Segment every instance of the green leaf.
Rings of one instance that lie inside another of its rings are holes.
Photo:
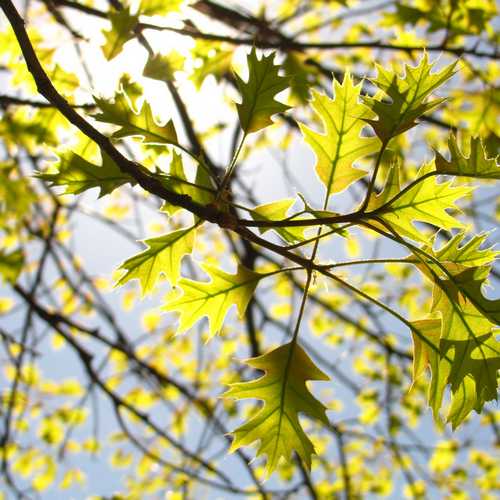
[[[208,43],[203,40],[197,40],[195,47],[192,52],[195,64],[190,77],[197,90],[200,90],[203,83],[206,77],[213,76],[218,83],[224,75],[229,73],[232,59],[234,52],[231,48],[225,48],[219,44],[214,42]]]
[[[65,186],[64,194],[78,194],[95,187],[100,188],[99,198],[110,193],[115,189],[127,183],[135,184],[135,180],[129,175],[121,171],[113,160],[105,153],[101,151],[102,159],[102,165],[98,165],[91,163],[77,154],[70,151],[59,153],[59,161],[47,172],[35,174],[37,177],[49,182],[53,186]]]
[[[313,86],[320,86],[320,71],[314,66],[307,63],[308,59],[308,55],[299,53],[300,52],[287,51],[283,66],[286,75],[290,76],[290,88],[291,96],[301,104],[306,104],[310,96],[310,88]]]
[[[500,300],[489,300],[482,295],[481,289],[490,271],[490,266],[468,268],[454,275],[452,279],[438,279],[433,288],[433,302],[431,312],[433,318],[413,323],[431,346],[414,334],[414,377],[419,376],[427,364],[431,366],[432,378],[429,394],[429,403],[433,410],[435,418],[439,420],[439,410],[442,404],[445,387],[449,383],[452,396],[447,418],[455,430],[474,408],[479,413],[486,402],[497,398],[497,373],[500,368],[500,343],[495,339],[500,321]]]
[[[139,14],[149,16],[162,15],[166,15],[173,12],[179,12],[181,7],[185,2],[185,0],[142,0],[139,9]]]
[[[192,200],[202,205],[206,205],[213,202],[215,198],[215,190],[207,171],[199,164],[197,167],[196,176],[194,182],[195,185],[189,184],[184,170],[184,166],[181,155],[174,151],[172,157],[170,168],[169,176],[165,178],[163,182],[168,189],[180,194],[184,194],[190,196]],[[172,216],[180,210],[180,207],[172,205],[165,201],[161,207],[161,211],[165,212]]]
[[[158,237],[148,239],[144,241],[148,248],[142,252],[131,257],[121,264],[118,270],[123,270],[127,272],[117,281],[116,286],[122,285],[133,279],[138,279],[140,282],[143,296],[152,292],[161,274],[165,275],[171,285],[175,285],[180,278],[181,263],[184,256],[192,253],[195,237],[195,232],[196,226],[180,229]]]
[[[155,121],[151,106],[147,101],[136,113],[133,109],[126,94],[123,90],[116,93],[114,102],[100,98],[94,98],[97,105],[102,111],[92,116],[99,121],[115,125],[121,127],[111,135],[117,139],[132,136],[137,136],[141,137],[144,143],[155,144],[177,144],[177,135],[172,120],[167,121],[164,125],[160,125]]]
[[[237,108],[241,126],[245,134],[258,131],[272,124],[271,116],[277,113],[281,113],[290,108],[288,106],[275,100],[275,95],[289,87],[289,78],[278,76],[279,66],[273,65],[274,57],[274,53],[267,56],[263,55],[259,60],[254,47],[247,57],[249,72],[248,82],[244,82],[238,75],[235,75],[238,87],[242,96],[242,100],[241,104],[237,104]]]
[[[295,202],[295,198],[287,198],[269,203],[260,205],[254,208],[250,213],[251,217],[256,221],[274,221],[287,219],[288,215],[286,215]],[[290,243],[301,241],[304,239],[304,227],[279,227],[281,228],[273,228],[284,240]],[[258,229],[261,235],[272,228],[263,227]]]
[[[134,29],[138,21],[138,15],[131,15],[129,7],[115,12],[113,11],[109,12],[108,16],[111,23],[111,29],[103,31],[106,42],[101,48],[106,59],[110,60],[117,56],[122,50],[124,44],[128,41],[135,37]]]
[[[258,281],[267,275],[256,273],[239,264],[237,274],[229,274],[203,262],[200,267],[210,276],[210,282],[201,282],[183,278],[178,281],[178,288],[182,291],[182,295],[176,294],[169,299],[162,309],[166,311],[175,311],[180,313],[178,333],[184,332],[205,316],[209,319],[209,335],[213,336],[220,331],[225,317],[230,307],[235,303],[240,317],[242,317],[258,283]]]
[[[21,222],[30,212],[33,202],[37,199],[29,178],[25,177],[18,170],[15,163],[0,163],[0,227],[7,228],[7,220]],[[16,176],[12,174],[18,172]]]
[[[255,416],[232,432],[234,438],[230,450],[232,452],[243,446],[247,446],[258,440],[260,441],[256,456],[267,455],[266,473],[268,477],[276,468],[281,457],[290,462],[293,450],[297,453],[310,470],[311,456],[314,452],[314,447],[301,426],[298,415],[303,413],[328,425],[325,406],[311,394],[306,385],[307,380],[329,380],[328,376],[318,369],[299,344],[289,343],[263,355],[246,360],[247,364],[254,368],[265,372],[264,376],[252,381],[232,384],[224,396],[240,400],[249,398],[261,400],[265,403]]]
[[[9,253],[0,248],[0,276],[7,282],[12,284],[16,282],[21,272],[24,265],[24,256],[22,250],[16,250]]]
[[[149,55],[148,60],[143,70],[143,76],[160,81],[174,81],[174,72],[183,70],[186,58],[175,50],[173,50],[167,55],[157,54]]]
[[[486,179],[500,179],[500,167],[497,163],[496,158],[488,158],[485,150],[479,137],[471,137],[469,149],[470,151],[468,158],[460,149],[457,143],[457,139],[454,135],[450,135],[448,142],[451,157],[449,162],[440,153],[436,152],[436,169],[443,174],[472,177]]]
[[[481,248],[485,243],[488,233],[474,235],[469,241],[464,242],[466,235],[465,231],[458,233],[439,249],[435,250],[431,247],[424,247],[423,250],[427,253],[432,255],[449,270],[453,272],[468,267],[475,267],[490,264],[500,255],[500,251],[494,250],[493,247]],[[435,272],[439,273],[441,272],[436,264],[430,262],[428,265],[432,267]],[[425,273],[425,266],[419,266],[420,270]]]
[[[436,63],[429,63],[428,55],[424,54],[419,64],[415,67],[405,65],[405,74],[402,78],[393,70],[386,70],[377,64],[378,76],[371,81],[386,93],[392,102],[381,101],[377,97],[364,97],[365,103],[378,115],[378,120],[366,119],[372,126],[379,138],[386,143],[392,138],[417,125],[415,120],[440,104],[445,100],[440,98],[428,100],[429,95],[450,78],[455,73],[456,61],[435,74],[431,72]]]
[[[341,192],[354,182],[366,175],[365,171],[353,167],[353,163],[357,160],[376,151],[380,144],[377,138],[361,137],[361,131],[366,125],[365,120],[373,115],[367,107],[359,102],[360,96],[361,84],[354,85],[351,75],[347,71],[342,84],[335,80],[333,85],[334,99],[314,91],[311,106],[323,123],[325,128],[325,133],[318,133],[300,123],[300,128],[306,141],[312,148],[317,158],[316,171],[329,195]]]
[[[368,211],[376,211],[376,216],[388,223],[399,234],[421,242],[428,243],[429,238],[420,231],[413,225],[414,220],[434,225],[442,229],[463,228],[464,224],[454,217],[447,213],[447,209],[456,209],[455,202],[458,199],[471,193],[474,188],[463,186],[453,187],[451,181],[441,183],[437,182],[436,176],[430,176],[421,181],[412,183],[409,187],[402,191],[399,178],[399,164],[390,168],[384,190],[378,195],[372,195],[369,201]],[[417,175],[416,181],[435,170],[432,162],[423,166]]]

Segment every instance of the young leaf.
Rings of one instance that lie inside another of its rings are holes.
[[[149,247],[142,252],[131,257],[121,264],[120,269],[127,272],[117,281],[116,286],[122,285],[134,278],[140,281],[142,291],[142,295],[144,296],[152,291],[162,273],[166,276],[171,285],[175,285],[180,277],[181,262],[184,256],[191,253],[193,248],[195,237],[195,226],[180,229],[156,238],[151,238],[143,241]]]
[[[413,225],[414,221],[425,222],[447,230],[465,227],[461,222],[447,213],[447,209],[456,209],[455,201],[460,198],[472,192],[474,188],[463,186],[453,187],[451,182],[438,183],[435,176],[428,177],[421,181],[416,182],[407,189],[401,191],[399,176],[399,165],[391,167],[383,192],[378,195],[372,195],[368,205],[368,211],[376,211],[376,215],[387,223],[401,235],[419,241],[427,243],[429,239]],[[432,163],[428,163],[421,168],[416,180],[433,171],[434,167]]]
[[[143,76],[160,81],[170,81],[174,80],[174,73],[177,71],[181,71],[184,67],[186,58],[181,54],[174,50],[167,55],[158,54],[150,55],[143,70]]]
[[[224,396],[240,400],[249,398],[262,400],[264,405],[255,416],[232,432],[234,438],[230,450],[232,452],[243,446],[247,446],[258,440],[260,441],[256,456],[267,455],[266,474],[268,478],[276,468],[281,457],[290,462],[293,450],[297,453],[310,470],[311,456],[314,452],[314,447],[302,428],[298,416],[300,412],[328,424],[324,406],[311,394],[306,385],[307,380],[329,380],[328,376],[318,369],[299,344],[289,343],[263,355],[246,360],[247,364],[254,368],[265,372],[264,376],[252,381],[232,384]]]
[[[390,103],[380,100],[376,97],[364,97],[365,103],[378,115],[378,120],[366,119],[372,126],[379,138],[386,143],[392,138],[415,126],[417,118],[442,103],[445,99],[440,98],[427,100],[430,94],[450,78],[455,72],[456,61],[435,74],[431,72],[435,63],[429,63],[428,56],[425,53],[417,67],[413,67],[406,65],[405,70],[406,74],[402,77],[393,70],[386,70],[377,64],[378,76],[372,80],[375,85],[384,91],[387,96],[391,99]]]
[[[325,133],[318,133],[300,123],[300,128],[306,141],[312,148],[317,158],[316,171],[329,195],[341,192],[354,182],[367,174],[367,173],[352,166],[355,161],[377,150],[380,144],[379,140],[374,137],[361,137],[361,131],[366,125],[365,120],[373,115],[367,107],[359,102],[360,96],[361,84],[354,85],[351,75],[346,71],[342,85],[335,79],[333,85],[334,99],[313,90],[312,108],[321,119],[325,128]]]
[[[196,177],[193,185],[188,183],[184,169],[184,165],[182,160],[182,156],[174,151],[171,162],[169,176],[164,182],[167,188],[180,194],[185,194],[190,196],[192,200],[202,205],[206,205],[214,201],[215,195],[214,187],[207,171],[200,164],[197,166]],[[180,207],[172,205],[165,201],[160,209],[172,216],[180,210]]]
[[[279,66],[273,65],[274,57],[274,53],[267,56],[263,55],[259,60],[254,47],[247,57],[249,72],[248,82],[244,82],[238,75],[235,75],[238,87],[242,96],[242,100],[241,104],[237,104],[237,109],[242,130],[247,134],[258,131],[272,124],[271,116],[277,113],[281,113],[290,108],[288,106],[275,100],[275,95],[289,87],[289,77],[278,76]]]
[[[182,278],[178,282],[178,288],[182,291],[182,295],[177,295],[170,298],[162,309],[166,311],[175,311],[180,313],[178,333],[185,332],[204,316],[208,317],[209,323],[209,335],[213,336],[220,331],[225,317],[230,307],[235,303],[239,314],[242,318],[247,306],[260,279],[266,276],[252,271],[239,264],[237,274],[229,274],[203,262],[200,267],[212,278],[209,282],[200,282]]]
[[[255,221],[270,221],[283,220],[287,218],[287,214],[289,210],[295,203],[295,198],[288,198],[260,205],[253,209],[250,214]],[[273,229],[287,242],[293,243],[304,240],[304,228],[298,227],[282,227]],[[264,227],[258,230],[262,234],[271,229]]]
[[[141,0],[139,11],[141,15],[152,16],[159,15],[163,16],[175,12],[179,12],[180,8],[185,1],[186,0]]]
[[[0,249],[0,275],[6,282],[11,283],[15,283],[23,267],[24,263],[24,256],[22,250],[16,250],[9,253],[6,252],[2,249]]]
[[[466,268],[462,266],[452,279],[441,279],[434,285],[431,315],[440,319],[428,319],[413,323],[428,343],[413,333],[414,347],[414,378],[418,377],[428,363],[432,373],[432,379],[429,391],[429,403],[433,410],[435,418],[438,419],[446,385],[450,384],[452,399],[447,419],[455,429],[473,409],[480,413],[484,403],[497,397],[497,372],[500,368],[500,343],[495,338],[500,320],[500,300],[489,300],[482,295],[481,287],[490,271],[490,266]],[[449,270],[458,269],[445,265]]]
[[[36,173],[36,176],[46,181],[50,182],[52,186],[65,186],[64,194],[78,194],[92,188],[98,187],[100,189],[99,198],[110,193],[115,189],[126,183],[135,184],[135,180],[127,174],[122,172],[111,158],[101,150],[102,160],[102,165],[100,166],[89,162],[77,154],[69,151],[67,151],[59,154],[59,160],[54,167],[57,171],[53,172]]]
[[[138,21],[138,15],[131,15],[130,9],[126,8],[115,12],[111,11],[108,15],[111,22],[111,29],[103,32],[106,42],[101,48],[106,59],[110,60],[117,56],[122,50],[124,44],[135,36],[134,31],[133,31]]]
[[[449,162],[440,153],[436,152],[436,169],[443,174],[489,179],[500,179],[500,168],[495,158],[487,158],[486,152],[479,137],[472,137],[470,143],[470,154],[467,158],[457,145],[457,140],[454,135],[450,135],[448,142],[451,157]]]
[[[458,233],[439,249],[435,250],[431,247],[423,247],[427,253],[432,255],[449,270],[453,272],[461,268],[458,266],[467,267],[476,267],[490,264],[500,255],[500,251],[495,250],[491,247],[480,249],[485,242],[489,234],[486,233],[473,236],[470,240],[464,243],[466,232]],[[431,262],[427,264],[432,267],[436,273],[440,273],[440,271],[434,263]],[[419,266],[420,270],[425,273],[425,266]]]
[[[198,91],[200,90],[205,79],[209,76],[213,77],[218,83],[224,75],[230,72],[231,61],[234,53],[231,47],[226,47],[218,43],[213,42],[207,43],[207,41],[199,39],[196,43],[195,47],[192,52],[193,58],[197,63],[192,70],[190,78]]]
[[[155,120],[152,112],[151,105],[147,102],[136,112],[132,108],[127,96],[123,90],[115,94],[114,102],[100,98],[95,98],[95,101],[101,112],[92,116],[98,121],[108,123],[121,127],[111,135],[116,139],[132,136],[138,136],[142,138],[144,143],[155,144],[177,144],[177,135],[172,121],[170,120],[163,125],[158,125]]]

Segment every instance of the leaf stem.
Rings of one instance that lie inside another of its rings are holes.
[[[380,167],[383,154],[387,147],[389,141],[386,140],[382,142],[381,148],[377,156],[377,157],[373,173],[369,183],[365,197],[360,209],[359,208],[359,212],[364,213],[369,203],[375,184],[378,173]]]
[[[229,166],[219,187],[219,192],[217,198],[218,201],[224,193],[227,187],[236,165],[237,160],[247,136],[245,131],[241,140],[233,156]]]

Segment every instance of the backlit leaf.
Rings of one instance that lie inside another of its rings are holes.
[[[483,234],[475,235],[465,243],[465,232],[458,233],[439,249],[435,250],[431,247],[424,247],[427,253],[432,255],[450,271],[455,269],[460,270],[459,266],[466,267],[475,267],[490,264],[500,255],[500,251],[495,250],[491,247],[481,248],[484,244],[489,234]],[[432,267],[436,272],[440,272],[435,263],[429,262],[428,265]],[[425,273],[425,268],[420,266],[421,271]]]
[[[133,279],[138,279],[141,285],[143,296],[152,292],[161,274],[165,275],[171,285],[175,285],[180,277],[181,263],[184,256],[190,254],[193,248],[195,237],[195,226],[177,230],[159,237],[151,238],[144,241],[148,248],[142,252],[131,257],[121,264],[119,269],[127,272],[117,281],[116,285],[122,285]]]
[[[189,183],[185,171],[182,156],[174,151],[172,157],[169,174],[163,181],[165,185],[168,189],[180,194],[184,194],[190,196],[192,200],[202,205],[206,205],[214,201],[215,197],[215,191],[212,181],[204,167],[199,163],[197,167],[194,183]],[[172,205],[165,201],[160,209],[171,216],[179,211],[180,207]]]
[[[470,150],[468,158],[460,149],[455,136],[450,135],[448,142],[451,157],[449,161],[444,158],[440,153],[436,152],[436,168],[440,173],[454,175],[472,177],[486,179],[500,179],[500,168],[495,158],[488,158],[480,139],[477,137],[472,137],[470,141]]]
[[[184,67],[185,57],[176,51],[172,51],[166,55],[160,54],[150,55],[143,71],[143,76],[160,81],[167,81],[174,80],[174,73],[177,71],[181,71]]]
[[[177,136],[172,120],[167,121],[164,125],[160,125],[155,121],[151,105],[147,102],[136,112],[132,107],[124,91],[120,91],[115,94],[115,98],[113,102],[100,98],[95,98],[96,103],[100,110],[100,113],[95,114],[94,118],[99,121],[112,124],[121,127],[111,135],[117,139],[132,136],[137,136],[141,137],[144,143],[157,144],[177,144]]]
[[[127,174],[122,172],[111,158],[106,153],[102,152],[102,165],[98,165],[91,163],[72,151],[67,151],[59,154],[59,160],[48,172],[36,173],[38,177],[48,182],[53,186],[64,186],[63,194],[78,194],[92,188],[98,187],[100,189],[99,198],[110,193],[115,189],[127,183],[135,184],[135,180]]]
[[[247,56],[247,60],[249,72],[248,81],[244,81],[237,75],[235,75],[238,87],[242,96],[242,100],[241,104],[237,104],[237,108],[240,121],[241,127],[246,134],[260,130],[272,124],[271,116],[277,113],[281,113],[290,108],[288,106],[275,100],[275,95],[289,87],[289,79],[278,75],[279,67],[274,65],[274,53],[267,56],[263,55],[259,60],[254,47],[251,52]]]
[[[432,319],[421,320],[413,323],[427,342],[414,333],[414,378],[419,377],[427,364],[431,367],[432,378],[429,394],[429,403],[433,409],[435,418],[438,419],[446,385],[450,385],[452,397],[447,419],[455,429],[468,415],[474,408],[478,413],[482,410],[484,403],[497,398],[497,372],[500,368],[500,343],[496,339],[500,322],[500,300],[491,300],[484,297],[481,292],[481,287],[489,273],[489,266],[471,267],[453,274],[453,280],[439,278],[433,289]]]
[[[138,21],[138,15],[131,15],[129,8],[109,12],[108,16],[111,23],[111,29],[103,32],[105,39],[105,44],[101,47],[104,55],[108,61],[117,56],[122,50],[124,44],[135,36],[134,29]]]
[[[455,73],[456,61],[438,72],[431,73],[435,63],[429,63],[428,55],[424,54],[419,64],[415,67],[405,65],[405,76],[400,76],[393,70],[387,70],[377,64],[378,76],[372,80],[375,85],[384,91],[391,101],[380,100],[376,97],[364,97],[365,103],[378,115],[378,120],[366,119],[367,122],[371,124],[377,135],[383,142],[387,142],[392,138],[415,126],[417,118],[442,103],[445,99],[438,98],[430,100],[426,99]]]
[[[236,274],[229,274],[203,262],[200,267],[210,276],[210,282],[201,282],[183,278],[178,281],[177,287],[182,291],[182,295],[172,296],[162,308],[166,311],[180,312],[178,333],[184,332],[205,316],[209,319],[209,332],[210,336],[217,334],[221,328],[225,317],[230,307],[235,303],[240,317],[242,317],[260,279],[266,276],[252,271],[240,265]]]
[[[392,166],[383,191],[378,195],[372,195],[368,205],[368,211],[376,210],[376,216],[382,219],[401,235],[408,237],[417,241],[428,242],[429,238],[412,224],[416,221],[429,223],[443,229],[461,228],[465,227],[459,220],[447,213],[447,209],[456,209],[455,201],[471,193],[474,188],[463,186],[454,187],[451,182],[438,183],[435,176],[430,176],[402,191],[399,178],[399,165]],[[422,167],[418,174],[417,179],[433,171],[434,167],[431,162]]]
[[[185,0],[141,0],[139,10],[140,14],[148,16],[161,15],[166,15],[173,12],[178,12],[183,3],[185,3]]]
[[[0,248],[0,276],[7,282],[11,283],[15,283],[23,267],[24,263],[24,256],[22,251],[18,250],[7,252]]]
[[[283,220],[287,218],[287,214],[289,210],[295,203],[295,198],[288,198],[260,205],[253,209],[250,214],[255,221],[270,221]],[[284,240],[293,243],[304,239],[304,227],[280,227],[274,229]],[[271,228],[264,227],[259,229],[260,233],[263,234]]]
[[[299,422],[298,414],[304,414],[328,424],[325,406],[314,397],[305,385],[308,380],[329,380],[328,376],[318,369],[299,344],[289,343],[263,355],[246,360],[247,364],[254,368],[266,372],[263,376],[253,381],[232,384],[224,396],[238,399],[259,399],[265,403],[255,416],[232,432],[234,436],[230,451],[234,451],[241,447],[250,445],[256,441],[260,441],[256,456],[267,455],[266,473],[267,477],[275,470],[281,457],[290,462],[294,450],[310,470],[311,456],[315,452],[312,444]]]
[[[366,125],[365,120],[373,115],[365,105],[359,102],[360,96],[361,84],[354,85],[351,75],[347,71],[342,84],[335,80],[333,85],[334,99],[316,91],[312,91],[313,99],[310,106],[321,119],[325,128],[325,133],[318,133],[300,123],[300,127],[306,142],[311,146],[317,158],[316,171],[329,195],[341,192],[354,182],[367,174],[365,171],[355,168],[352,164],[357,160],[377,150],[380,144],[379,139],[372,137],[361,137],[361,131]]]

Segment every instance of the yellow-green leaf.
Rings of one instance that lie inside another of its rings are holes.
[[[495,339],[500,321],[500,300],[491,300],[484,297],[481,292],[481,287],[489,273],[489,266],[467,268],[455,273],[452,279],[439,279],[434,284],[433,291],[432,318],[413,323],[422,336],[413,335],[414,343],[414,378],[418,377],[428,363],[431,369],[432,378],[429,394],[429,403],[433,409],[435,418],[439,419],[439,410],[442,404],[445,387],[449,384],[452,396],[447,419],[455,429],[474,408],[479,413],[485,402],[497,398],[497,373],[500,368],[500,343]]]
[[[215,197],[215,188],[205,168],[200,163],[197,167],[194,183],[189,183],[186,176],[181,155],[174,151],[172,157],[169,174],[164,180],[164,184],[168,189],[180,194],[184,194],[190,196],[192,200],[202,205],[206,205],[214,201]],[[165,201],[160,209],[171,216],[179,211],[180,207],[172,205]]]
[[[185,0],[141,0],[139,10],[140,14],[148,16],[161,15],[166,15],[175,12],[179,12],[180,8],[185,2]]]
[[[138,15],[132,15],[129,8],[114,12],[112,10],[108,15],[109,19],[111,22],[111,29],[103,31],[103,34],[105,38],[105,44],[101,47],[104,55],[108,61],[117,56],[122,50],[124,44],[135,36],[134,29],[138,21]]]
[[[143,76],[160,81],[169,81],[174,80],[174,73],[183,69],[186,58],[175,50],[166,55],[158,54],[150,55],[146,64],[143,70]]]
[[[297,453],[310,470],[311,456],[314,452],[314,447],[302,428],[298,416],[304,414],[328,424],[324,405],[313,396],[306,386],[307,380],[329,380],[328,376],[318,369],[300,345],[293,343],[288,343],[264,355],[246,360],[247,364],[254,368],[266,372],[263,376],[253,381],[232,384],[224,396],[237,399],[259,399],[265,403],[254,417],[233,431],[234,437],[230,451],[234,451],[241,447],[250,445],[256,441],[260,441],[256,456],[267,455],[266,473],[267,477],[275,470],[281,457],[290,462],[293,450]]]
[[[249,72],[248,81],[244,81],[237,75],[235,75],[238,87],[241,93],[242,99],[241,104],[237,104],[237,108],[240,121],[241,127],[246,134],[260,130],[272,124],[271,116],[277,113],[281,113],[290,108],[288,106],[275,100],[276,94],[288,88],[289,84],[288,77],[279,76],[279,66],[274,66],[274,53],[267,56],[263,55],[259,60],[254,47],[251,52],[247,56],[247,60]]]
[[[165,275],[171,285],[175,285],[180,277],[181,264],[184,256],[190,254],[193,248],[195,237],[195,231],[196,226],[180,229],[158,237],[148,239],[143,242],[149,247],[142,252],[131,257],[121,264],[119,269],[127,272],[117,281],[116,286],[122,285],[133,279],[138,279],[141,285],[143,296],[152,292],[161,274]]]
[[[123,90],[115,93],[115,98],[113,102],[100,98],[95,98],[95,101],[101,112],[94,115],[94,119],[121,127],[113,133],[112,137],[117,139],[132,136],[137,136],[141,137],[144,143],[155,144],[177,144],[177,135],[172,121],[170,120],[161,126],[155,121],[151,105],[147,102],[136,112],[133,108],[126,94]]]
[[[500,251],[495,250],[493,247],[480,248],[484,245],[489,233],[475,235],[465,243],[466,232],[458,233],[440,248],[435,250],[431,246],[423,247],[425,251],[433,256],[450,271],[454,271],[466,267],[476,267],[490,264],[500,255]],[[436,264],[430,261],[427,265],[432,267],[436,272],[440,272]],[[420,271],[426,272],[425,266],[419,266]]]
[[[464,152],[460,150],[455,135],[450,135],[448,142],[451,157],[449,161],[445,159],[442,155],[436,152],[436,168],[440,173],[445,174],[486,179],[500,179],[500,167],[497,163],[496,158],[488,158],[484,147],[478,137],[472,137],[470,141],[469,154],[467,158]]]
[[[360,102],[360,96],[361,84],[354,85],[351,75],[347,71],[342,84],[335,80],[333,85],[334,99],[313,90],[312,108],[322,121],[325,128],[325,133],[318,133],[300,123],[300,127],[306,142],[311,146],[317,158],[316,171],[326,189],[328,195],[341,192],[354,182],[367,174],[365,171],[353,167],[355,161],[377,150],[381,142],[375,137],[361,137],[361,131],[366,125],[365,120],[374,115],[367,107]]]
[[[179,280],[177,286],[182,293],[181,295],[172,296],[162,308],[166,311],[175,311],[180,313],[179,320],[178,333],[184,332],[205,316],[209,319],[209,336],[216,335],[221,328],[225,317],[230,307],[235,303],[240,317],[242,317],[260,279],[267,275],[251,271],[240,264],[236,274],[229,274],[203,262],[200,267],[210,276],[210,282],[201,282],[183,278]]]
[[[418,221],[434,225],[441,229],[463,228],[464,224],[456,218],[447,213],[447,209],[456,209],[455,201],[471,193],[474,188],[463,186],[452,187],[452,181],[439,183],[434,175],[423,177],[434,171],[433,163],[428,163],[421,168],[414,183],[401,191],[399,176],[399,165],[391,166],[384,189],[380,194],[371,196],[368,206],[368,211],[374,211],[377,217],[388,223],[399,234],[421,242],[428,242],[429,238],[415,227],[413,222]],[[421,177],[424,180],[418,181]]]
[[[0,276],[6,281],[10,283],[15,283],[23,267],[24,263],[24,256],[22,250],[17,250],[10,252],[0,249]]]
[[[41,173],[37,173],[37,177],[49,182],[53,186],[64,186],[63,194],[78,194],[89,189],[97,187],[100,189],[99,198],[110,193],[115,189],[126,183],[135,184],[135,180],[130,175],[123,173],[112,159],[105,153],[101,150],[102,160],[102,165],[93,164],[77,154],[70,151],[59,153],[59,161],[47,172]]]
[[[250,213],[251,217],[256,221],[270,221],[283,220],[287,218],[287,214],[289,210],[295,203],[295,198],[287,198],[269,203],[260,205],[254,208]],[[293,243],[304,239],[304,227],[280,227],[274,229],[284,240]],[[271,228],[263,227],[258,230],[262,234],[271,229]]]
[[[429,63],[428,55],[424,54],[419,64],[415,67],[405,65],[405,76],[400,76],[393,70],[387,70],[377,64],[378,76],[372,80],[374,84],[384,91],[391,101],[379,100],[378,96],[364,98],[365,102],[378,115],[378,120],[366,119],[372,126],[379,138],[386,143],[392,138],[415,126],[417,118],[442,103],[445,99],[438,98],[430,100],[426,99],[455,73],[456,62],[452,63],[439,72],[431,73],[435,63]]]

